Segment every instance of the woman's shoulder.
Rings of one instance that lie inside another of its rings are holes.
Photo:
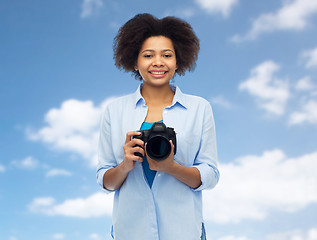
[[[205,113],[209,112],[213,112],[212,111],[211,103],[206,99],[204,97],[192,94],[184,93],[180,92],[180,96],[181,95],[179,99],[181,99],[181,104],[182,104],[190,111],[197,113],[197,111],[201,113],[203,112]]]

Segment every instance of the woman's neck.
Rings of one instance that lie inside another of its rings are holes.
[[[174,94],[174,93],[171,89],[169,84],[167,84],[163,86],[158,87],[149,85],[150,84],[143,83],[143,86],[141,90],[141,94],[145,100],[146,104],[158,104],[167,103],[171,104],[173,100]]]

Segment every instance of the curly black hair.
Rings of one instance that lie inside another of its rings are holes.
[[[186,70],[190,71],[194,70],[200,47],[198,38],[189,24],[183,20],[175,17],[170,16],[160,19],[155,17],[150,14],[145,13],[143,14],[138,14],[127,22],[119,29],[118,33],[114,39],[113,47],[115,64],[119,69],[123,69],[127,72],[131,72],[134,77],[139,80],[143,80],[138,71],[134,69],[138,56],[140,50],[144,41],[150,37],[155,36],[163,36],[171,39],[175,50],[176,58],[178,68],[175,72],[180,75],[185,75]]]

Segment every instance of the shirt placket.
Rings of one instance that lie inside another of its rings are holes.
[[[149,186],[145,177],[143,169],[141,164],[137,164],[138,177],[139,176],[140,176],[139,181],[140,181],[147,186],[143,189],[145,189],[147,197],[148,195],[151,200],[147,202],[145,202],[146,205],[143,207],[147,207],[149,209],[148,214],[149,212],[149,217],[151,224],[151,230],[153,238],[152,239],[158,240],[159,238],[157,219],[157,211],[155,205],[155,199],[152,190]],[[139,130],[146,117],[148,109],[148,108],[145,104],[144,99],[143,102],[138,106],[137,107],[136,116],[131,116],[135,118],[134,125],[136,130]],[[155,177],[154,180],[155,182]]]

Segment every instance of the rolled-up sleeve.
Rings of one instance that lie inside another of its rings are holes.
[[[112,168],[116,167],[117,163],[115,159],[115,156],[113,152],[112,142],[111,135],[111,128],[110,119],[109,108],[107,107],[104,112],[101,118],[100,129],[99,141],[98,150],[98,163],[96,172],[97,182],[102,188],[105,192],[109,193],[112,192],[104,188],[103,181],[103,177],[106,172],[107,171]]]
[[[217,157],[217,153],[216,136],[214,120],[211,105],[206,101],[205,103],[203,124],[202,131],[201,139],[198,153],[197,153],[195,161],[193,166],[199,170],[202,184],[196,189],[193,191],[200,191],[206,189],[211,189],[215,187],[219,180],[220,175],[217,167],[218,163]]]

